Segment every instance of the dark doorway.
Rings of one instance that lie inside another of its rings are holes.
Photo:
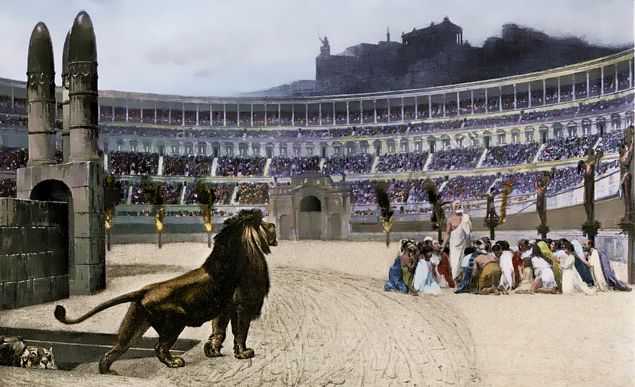
[[[62,239],[68,242],[62,245],[64,250],[61,256],[66,259],[65,265],[68,269],[69,279],[73,281],[75,270],[71,270],[74,266],[74,234],[73,223],[74,215],[72,195],[70,189],[62,182],[58,180],[46,180],[37,184],[31,192],[29,199],[40,201],[47,201],[62,202],[67,204],[67,211],[54,215],[59,217],[56,221],[60,224]]]
[[[316,196],[306,196],[301,200],[299,217],[299,239],[322,239],[322,223],[321,202]]]

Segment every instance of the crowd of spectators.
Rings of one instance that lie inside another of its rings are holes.
[[[28,119],[24,116],[16,115],[0,114],[0,127],[9,127],[26,128],[28,123]]]
[[[13,179],[0,179],[0,197],[11,197],[15,198],[17,194],[16,183],[17,182]]]
[[[428,169],[432,171],[451,170],[462,170],[475,168],[484,150],[483,148],[454,148],[452,149],[440,150],[435,152]]]
[[[215,197],[215,205],[226,205],[230,204],[232,194],[234,193],[235,184],[217,183],[212,183],[211,185],[214,191]],[[184,199],[184,204],[198,204],[194,183],[186,184]]]
[[[28,159],[28,152],[26,149],[16,148],[0,147],[0,170],[16,170],[26,166]]]
[[[456,176],[449,179],[442,191],[442,196],[443,200],[459,200],[480,199],[489,192],[490,188],[496,179],[496,175],[487,175],[483,176]]]
[[[488,148],[486,156],[483,161],[482,167],[505,167],[522,164],[531,163],[536,155],[539,148],[540,144],[533,142],[532,143],[516,144],[512,144],[493,147]]]
[[[238,191],[235,199],[238,204],[243,205],[251,205],[264,204],[268,203],[269,195],[268,189],[269,187],[267,183],[240,183],[238,187]]]
[[[182,176],[205,177],[211,175],[211,169],[213,161],[213,157],[198,155],[197,156],[191,155],[188,156],[184,155],[166,155],[163,159],[163,174],[169,176]]]
[[[332,175],[345,173],[346,174],[350,174],[369,173],[371,169],[374,158],[372,155],[365,153],[363,154],[358,154],[346,156],[332,156],[326,159],[322,171],[325,174]]]
[[[306,157],[279,157],[277,156],[272,158],[269,168],[269,175],[279,177],[287,177],[309,172],[318,172],[320,159],[316,156]]]
[[[605,134],[601,138],[596,148],[596,152],[617,152],[620,144],[623,140],[624,134],[622,130],[614,130]]]
[[[597,141],[599,137],[597,134],[583,137],[569,137],[549,140],[546,144],[542,152],[539,156],[539,161],[550,161],[567,159],[584,156],[590,148],[592,148]]]
[[[263,176],[266,162],[266,158],[257,156],[253,157],[220,156],[218,160],[216,176]]]
[[[158,167],[159,155],[155,153],[122,152],[121,152],[110,152],[109,161],[109,172],[110,172],[116,175],[140,175],[144,174],[155,175],[158,173]]]
[[[376,172],[382,173],[386,172],[390,173],[394,172],[415,171],[422,171],[428,158],[428,152],[424,152],[422,153],[395,153],[385,154],[380,156],[376,167]]]
[[[154,186],[162,186],[165,191],[166,204],[180,204],[181,194],[183,186],[183,183],[179,182],[166,182],[164,183],[153,183]],[[140,184],[141,183],[134,183],[130,186],[132,186],[130,201],[131,204],[159,204],[157,203],[151,203],[147,198]]]

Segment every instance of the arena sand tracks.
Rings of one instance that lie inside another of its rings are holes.
[[[232,352],[233,336],[229,333],[223,349],[224,357],[209,359],[204,356],[201,344],[185,354],[186,367],[168,370],[155,358],[120,361],[112,367],[127,378],[112,378],[112,385],[128,385],[131,377],[144,378],[137,381],[151,381],[157,385],[208,385],[213,382],[219,385],[308,385],[313,386],[344,385],[467,385],[481,381],[476,372],[474,341],[462,315],[447,303],[447,298],[418,297],[384,292],[382,278],[389,265],[397,245],[387,249],[380,243],[355,243],[284,242],[269,257],[272,287],[261,318],[253,323],[247,343],[257,351],[254,359],[241,361],[234,358]],[[109,255],[109,278],[107,291],[97,295],[77,297],[67,301],[69,313],[77,313],[117,294],[168,278],[199,265],[209,252],[204,244],[169,244],[159,251],[152,245],[115,245]],[[13,315],[0,318],[0,324],[12,319],[13,324],[23,322],[25,326],[42,324],[51,329],[59,328],[53,319],[50,305],[44,305],[8,312]],[[73,326],[73,330],[112,332],[116,330],[127,306],[112,307],[112,313],[99,314],[79,325]],[[94,364],[80,366],[71,373],[84,383],[95,378],[106,385],[110,382],[98,374]],[[201,327],[186,329],[180,337],[206,340],[210,332],[209,323]],[[0,372],[0,380],[10,381],[5,373]],[[351,250],[340,258],[335,252]]]

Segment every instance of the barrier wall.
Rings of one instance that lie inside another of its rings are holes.
[[[10,309],[57,300],[69,296],[67,216],[67,203],[22,200],[10,198],[0,198],[0,309]]]

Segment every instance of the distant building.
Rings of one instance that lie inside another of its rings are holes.
[[[503,25],[502,37],[490,37],[482,48],[472,47],[464,38],[462,28],[445,17],[441,23],[401,34],[402,42],[391,42],[389,30],[385,40],[376,44],[362,43],[348,48],[339,54],[331,55],[328,38],[322,39],[321,53],[316,59],[316,88],[312,94],[354,93],[418,88],[489,79],[544,70],[616,53],[624,48],[608,48],[591,46],[579,39],[573,38],[553,38],[541,32],[511,24]]]

